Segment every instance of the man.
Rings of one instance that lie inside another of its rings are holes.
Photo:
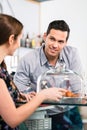
[[[22,58],[20,62],[16,73],[14,77],[15,84],[17,85],[20,91],[25,91],[29,88],[28,92],[29,91],[32,90],[31,89],[36,91],[37,80],[39,75],[52,68],[56,68],[60,62],[61,61],[63,61],[64,62],[67,69],[70,69],[82,76],[82,67],[79,55],[77,49],[73,47],[67,46],[67,42],[69,37],[70,31],[68,24],[63,20],[54,20],[56,21],[52,21],[49,25],[46,33],[44,33],[43,40],[44,38],[44,42],[40,48],[32,49],[27,55]],[[60,114],[52,115],[52,130],[70,130],[70,128],[74,130],[76,129],[80,130],[82,129],[82,125],[81,118],[78,111],[77,112],[77,108],[72,108],[69,113],[73,111],[76,114],[70,114],[73,116],[69,119],[65,119],[69,117],[66,116],[68,112]],[[77,119],[75,120],[75,116],[79,118],[78,122]],[[76,122],[71,121],[71,118],[74,118],[73,120]]]

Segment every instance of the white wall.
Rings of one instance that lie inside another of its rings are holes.
[[[87,46],[87,12],[86,14],[87,6],[87,0],[51,0],[53,1],[42,2],[40,6],[41,10],[40,23],[41,21],[41,33],[43,33],[47,28],[49,23],[54,20],[57,19],[63,19],[69,24],[71,31],[69,41],[68,41],[70,45],[77,47],[80,53],[80,54],[83,64],[84,67],[87,74],[87,48],[86,50]]]
[[[87,0],[52,0],[45,2],[43,2],[39,4],[34,2],[30,2],[27,0],[0,0],[0,1],[2,4],[4,9],[3,11],[8,14],[15,15],[15,17],[19,19],[24,25],[24,32],[28,32],[30,33],[30,37],[33,33],[35,34],[39,34],[39,31],[42,35],[46,30],[47,28],[49,23],[54,20],[57,19],[63,19],[69,24],[71,31],[69,41],[68,41],[70,45],[77,47],[80,53],[81,58],[83,63],[84,68],[87,74],[87,58],[86,60],[87,52],[86,50],[87,46],[87,16],[86,12],[87,4]],[[14,14],[12,14],[12,13],[8,6],[7,1],[9,1],[12,8]]]
[[[18,19],[23,23],[24,27],[24,37],[26,37],[26,32],[27,34],[28,32],[31,39],[33,35],[36,35],[40,33],[40,31],[39,24],[40,26],[39,19],[39,15],[40,11],[39,13],[40,9],[39,11],[40,8],[39,3],[34,2],[30,2],[27,0],[0,0],[0,4],[1,4],[3,8],[2,12],[0,12],[1,13],[3,13],[11,15],[17,18]],[[7,66],[8,66],[8,70],[9,72],[14,71],[16,71],[16,68],[19,60],[21,56],[25,55],[28,51],[30,49],[20,48],[22,49],[18,49],[16,52],[15,54],[14,52],[14,56],[8,56],[5,58]]]
[[[40,25],[39,20],[39,4],[35,2],[30,2],[27,0],[0,0],[1,3],[3,7],[3,13],[9,14],[16,17],[17,18],[24,24],[24,33],[26,36],[26,33],[29,33],[31,37],[33,34],[39,34],[40,30],[39,29],[39,23]]]

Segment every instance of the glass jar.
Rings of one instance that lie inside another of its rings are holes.
[[[64,88],[68,90],[68,94],[67,92],[66,96],[70,96],[74,97],[79,96],[81,97],[82,91],[83,81],[81,77],[76,73],[71,70],[65,69],[65,64],[59,64],[61,65],[56,68],[51,69],[42,74],[38,77],[37,84],[37,92],[41,91],[41,90],[46,88],[53,87]],[[69,92],[71,92],[71,96],[70,94]]]

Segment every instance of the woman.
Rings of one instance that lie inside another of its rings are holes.
[[[54,88],[45,89],[38,93],[37,94],[33,93],[31,95],[32,99],[28,102],[23,105],[16,107],[16,102],[19,100],[23,100],[25,97],[21,94],[20,93],[15,85],[12,80],[6,69],[6,67],[4,61],[5,56],[10,55],[10,56],[13,55],[14,51],[20,46],[20,41],[22,37],[23,26],[22,23],[15,18],[11,16],[3,14],[0,14],[0,130],[10,130],[14,128],[16,130],[18,130],[18,128],[17,126],[31,115],[44,100],[52,100],[57,101],[61,99],[63,95],[64,93],[65,95],[66,90],[62,89],[58,88],[60,89],[54,87]]]

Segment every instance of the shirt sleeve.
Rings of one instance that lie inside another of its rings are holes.
[[[18,66],[17,69],[17,70],[14,76],[14,81],[16,85],[20,91],[24,91],[27,90],[30,82],[29,74],[30,70],[29,64],[25,61],[26,59],[24,56],[20,61]]]
[[[82,63],[78,49],[74,48],[71,55],[72,56],[71,60],[72,59],[71,61],[70,68],[72,70],[78,74],[82,77],[83,77],[83,67]]]
[[[82,77],[83,75],[83,70],[84,72],[83,67],[80,55],[78,49],[74,47],[68,46],[67,45],[64,49],[63,53],[63,57],[66,65],[66,69],[67,68],[78,74]]]
[[[71,82],[71,90],[76,93],[79,92],[81,92],[81,89],[82,85],[80,81],[79,83],[79,79],[83,78],[83,67],[81,59],[79,53],[78,49],[73,47],[67,46],[64,51],[63,56],[66,64],[66,68],[73,71],[74,72],[78,74],[78,76],[80,76],[78,79]]]

